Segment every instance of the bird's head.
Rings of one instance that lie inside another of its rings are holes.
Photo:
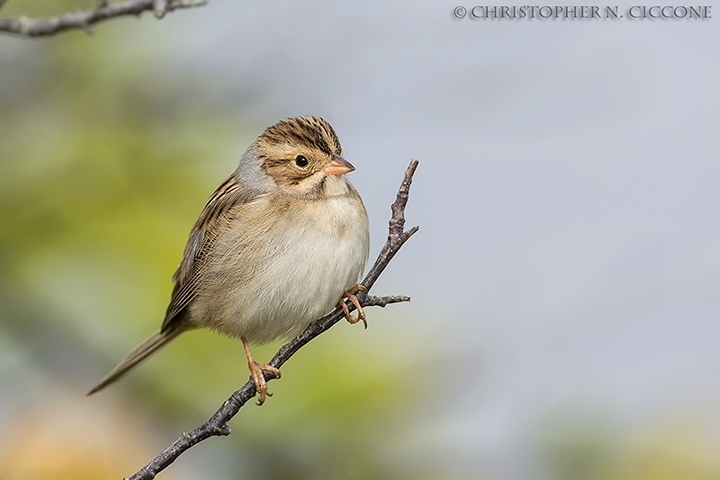
[[[342,157],[342,150],[338,137],[330,124],[320,117],[308,116],[301,116],[284,120],[266,129],[258,138],[256,143],[258,158],[261,167],[277,186],[289,193],[304,196],[327,196],[347,194],[347,183],[343,175],[356,169]]]

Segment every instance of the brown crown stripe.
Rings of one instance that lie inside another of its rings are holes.
[[[319,117],[297,117],[282,121],[266,129],[260,137],[260,141],[265,141],[269,143],[295,143],[314,148],[329,155],[335,154],[340,155],[342,151],[338,137],[330,125],[323,119]]]

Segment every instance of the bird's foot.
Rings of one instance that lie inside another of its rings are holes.
[[[368,327],[365,313],[355,294],[361,291],[367,292],[367,288],[360,284],[357,284],[344,293],[339,301],[339,306],[342,307],[346,320],[351,324],[355,324],[362,320],[365,328]],[[358,313],[356,317],[351,316],[349,309],[344,300],[346,297],[355,307]]]
[[[267,391],[267,382],[264,375],[265,371],[270,372],[275,375],[276,378],[280,378],[281,374],[280,370],[268,364],[260,364],[251,359],[248,362],[249,369],[258,394],[258,400],[257,405],[261,405],[264,403],[267,396],[272,396],[272,394]]]
[[[280,370],[268,364],[260,364],[253,359],[248,342],[245,337],[241,337],[252,379],[255,385],[258,396],[258,405],[262,405],[264,403],[267,396],[272,396],[272,394],[267,391],[267,382],[264,375],[264,372],[269,372],[275,375],[275,378],[280,378],[281,374]]]

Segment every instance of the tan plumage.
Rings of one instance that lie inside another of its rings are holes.
[[[328,123],[317,117],[295,117],[269,127],[244,153],[236,170],[212,195],[192,230],[181,262],[173,278],[175,286],[161,329],[133,351],[89,393],[94,393],[117,380],[160,348],[187,330],[206,327],[230,336],[241,338],[245,346],[249,365],[262,402],[267,394],[262,369],[274,371],[272,367],[257,364],[250,355],[248,343],[261,343],[296,335],[312,321],[334,308],[343,294],[354,286],[363,270],[369,251],[369,236],[367,215],[360,196],[343,174],[355,169],[341,157],[342,151],[336,134]]]

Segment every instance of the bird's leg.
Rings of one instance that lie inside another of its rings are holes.
[[[247,340],[243,337],[241,337],[248,363],[248,366],[258,394],[259,396],[257,404],[262,406],[267,396],[272,396],[272,394],[267,391],[267,383],[263,371],[267,371],[273,373],[278,378],[282,377],[280,370],[267,364],[260,364],[255,361],[252,356],[250,350]]]
[[[367,323],[366,316],[355,294],[361,291],[367,292],[367,288],[360,284],[357,284],[344,293],[339,301],[339,304],[342,308],[346,319],[351,325],[362,321],[366,329],[367,327]],[[349,309],[344,300],[346,297],[355,307],[358,313],[357,317],[352,317],[349,311]]]

